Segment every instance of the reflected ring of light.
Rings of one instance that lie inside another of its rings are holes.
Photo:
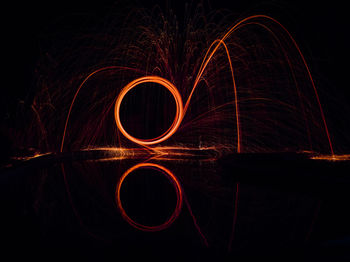
[[[146,76],[137,79],[131,82],[122,89],[117,98],[114,111],[116,124],[118,128],[125,137],[134,142],[141,145],[145,146],[155,144],[162,142],[166,140],[174,134],[180,125],[183,117],[183,105],[181,96],[179,92],[175,86],[167,80],[163,78],[156,76]],[[132,89],[143,83],[156,83],[161,85],[170,91],[173,96],[176,103],[176,112],[174,120],[172,124],[168,130],[161,135],[155,138],[147,139],[142,139],[136,138],[127,133],[122,124],[120,118],[120,109],[121,103],[126,94]]]
[[[132,167],[125,172],[120,179],[116,188],[115,197],[117,206],[120,211],[123,218],[132,226],[140,230],[145,231],[153,232],[162,230],[168,227],[176,220],[180,213],[182,207],[183,199],[183,195],[181,187],[179,182],[175,175],[171,171],[164,167],[157,164],[149,163],[141,163]],[[155,226],[149,226],[141,224],[135,221],[128,216],[123,207],[121,201],[120,196],[120,192],[124,179],[134,171],[140,168],[151,168],[159,171],[166,176],[173,185],[176,191],[177,201],[176,206],[172,214],[167,221],[162,224]]]

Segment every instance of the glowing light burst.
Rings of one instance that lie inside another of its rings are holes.
[[[319,126],[323,130],[326,137],[330,153],[334,154],[333,146],[317,90],[305,59],[297,44],[286,28],[281,25],[278,21],[268,16],[262,15],[254,15],[241,20],[232,27],[220,38],[214,40],[207,50],[200,65],[192,87],[185,104],[182,103],[182,95],[175,85],[168,80],[162,77],[154,75],[140,77],[130,82],[120,91],[115,101],[114,112],[115,122],[119,131],[129,140],[142,146],[148,147],[152,145],[166,141],[179,129],[184,118],[189,109],[192,98],[201,81],[205,81],[205,73],[208,69],[208,65],[219,55],[218,52],[221,46],[224,49],[231,77],[231,87],[233,91],[233,96],[231,102],[234,106],[234,113],[230,116],[235,122],[235,127],[232,131],[231,135],[235,142],[236,148],[235,150],[238,154],[244,150],[241,138],[248,135],[242,132],[245,128],[245,121],[242,121],[242,117],[246,119],[247,116],[241,114],[240,106],[240,101],[245,101],[239,95],[234,68],[228,45],[226,42],[231,37],[239,30],[245,27],[253,25],[260,27],[267,31],[276,41],[280,41],[276,31],[275,33],[268,24],[271,23],[281,29],[290,41],[292,46],[297,52],[301,60],[312,87],[314,95],[318,108],[323,127]],[[126,131],[120,119],[120,110],[123,99],[128,92],[139,85],[145,83],[154,83],[159,84],[168,90],[172,95],[176,104],[176,112],[175,117],[170,127],[162,135],[149,139],[144,139],[136,138]],[[62,138],[60,151],[63,151],[68,126],[72,109],[83,86],[87,83],[89,79],[107,70],[115,70],[138,71],[130,67],[108,66],[96,70],[88,75],[83,81],[76,92],[70,106],[66,120]],[[303,95],[297,82],[295,72],[293,71],[291,62],[286,49],[282,47],[282,50],[287,61],[293,76],[304,117],[306,124],[306,131],[312,151],[312,141],[313,137],[309,128],[309,121],[306,115]],[[255,98],[264,101],[268,101],[268,99],[260,98]],[[276,103],[283,103],[283,101],[277,101]],[[218,108],[223,105],[217,105],[216,108]],[[214,94],[216,97],[220,94]]]

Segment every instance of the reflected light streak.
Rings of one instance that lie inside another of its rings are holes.
[[[139,230],[151,232],[163,230],[169,227],[176,219],[179,215],[182,207],[183,201],[183,196],[182,189],[178,180],[172,172],[166,168],[157,164],[149,163],[140,163],[127,170],[120,179],[117,185],[115,195],[117,206],[120,211],[123,218],[132,226]],[[141,224],[135,221],[129,217],[122,206],[122,202],[120,198],[120,192],[123,182],[127,176],[137,169],[141,168],[150,168],[159,171],[166,176],[173,185],[176,192],[177,198],[177,202],[174,211],[170,217],[167,221],[160,225],[154,226],[149,226]]]
[[[96,155],[94,159],[99,161],[104,160],[111,160],[109,161],[124,159],[147,158],[151,157],[152,159],[173,160],[178,159],[182,160],[193,159],[197,159],[211,161],[217,160],[221,156],[220,147],[216,147],[212,146],[208,147],[202,147],[201,149],[188,147],[188,148],[181,146],[159,146],[157,147],[153,147],[151,152],[145,147],[139,148],[130,148],[108,147],[99,147],[89,148],[81,150],[83,152],[96,152]],[[103,158],[97,157],[102,154]]]

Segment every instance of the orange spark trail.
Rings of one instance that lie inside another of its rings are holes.
[[[304,56],[295,40],[286,28],[279,22],[275,19],[271,17],[264,15],[254,15],[246,18],[238,22],[224,35],[222,39],[223,41],[226,39],[235,31],[241,26],[245,26],[244,25],[247,21],[252,20],[256,18],[263,18],[271,21],[275,23],[286,32],[288,36],[297,50],[301,58],[306,69],[312,85],[318,105],[321,115],[323,123],[327,137],[330,149],[332,155],[334,155],[333,147],[332,144],[326,121],[322,107],[316,87],[312,76],[307,63]]]
[[[198,74],[197,76],[191,92],[188,98],[184,108],[184,114],[185,114],[189,106],[190,101],[195,90],[201,78],[206,67],[216,51],[219,47],[221,43],[224,46],[229,63],[231,74],[232,79],[233,83],[234,93],[235,99],[234,97],[235,107],[236,118],[237,138],[237,153],[241,153],[240,131],[239,109],[238,104],[237,89],[233,71],[233,68],[229,51],[225,43],[222,39],[216,39],[211,45],[208,50],[204,58]],[[219,42],[218,43],[215,48],[209,56],[207,59],[207,57],[210,50],[217,42]]]
[[[69,108],[68,113],[66,119],[64,128],[61,143],[60,152],[63,152],[63,150],[65,139],[67,129],[70,117],[71,112],[75,101],[81,89],[87,81],[88,80],[93,76],[96,75],[96,74],[106,70],[118,69],[123,70],[129,70],[140,71],[137,69],[127,67],[115,66],[107,66],[98,69],[89,74],[83,81],[79,86],[76,92],[75,93]]]

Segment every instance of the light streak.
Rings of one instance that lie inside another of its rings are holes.
[[[73,106],[80,91],[87,81],[93,76],[103,71],[109,70],[113,70],[117,69],[122,70],[127,70],[140,71],[137,69],[127,67],[117,66],[107,66],[98,69],[89,74],[82,82],[75,93],[69,108],[66,119],[62,137],[61,141],[60,152],[64,152],[63,151],[65,140],[66,134],[69,121]]]
[[[311,159],[317,160],[334,161],[349,161],[350,159],[350,154],[346,154],[338,155],[334,154],[332,155],[316,155],[311,157]]]
[[[237,181],[236,186],[234,201],[234,211],[233,218],[232,229],[228,245],[228,252],[230,252],[231,251],[232,243],[234,239],[235,229],[236,231],[237,217],[238,208],[239,192],[239,181],[238,183]]]

